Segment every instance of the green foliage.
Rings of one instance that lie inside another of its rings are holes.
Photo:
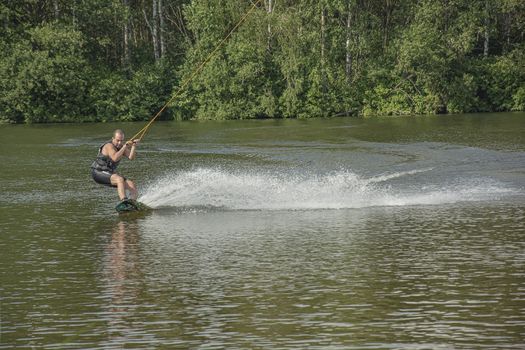
[[[491,110],[503,111],[510,110],[520,110],[520,93],[520,89],[523,89],[525,80],[525,65],[522,63],[525,62],[525,51],[522,49],[516,49],[508,54],[498,57],[488,64],[487,69],[486,86],[484,86],[488,99],[491,103]]]
[[[464,108],[468,109],[468,105],[471,101],[468,95],[468,89],[472,94],[471,79],[462,69],[468,53],[472,50],[476,37],[472,22],[464,18],[469,11],[476,12],[474,8],[459,9],[459,2],[424,1],[416,9],[413,22],[400,38],[399,43],[399,52],[396,70],[400,76],[408,77],[413,83],[413,91],[417,91],[421,95],[429,97],[435,104],[430,106],[426,110],[413,112],[430,112],[439,113],[448,111],[453,112],[459,112]],[[474,16],[466,16],[470,19],[476,18]]]
[[[513,95],[513,105],[512,110],[515,111],[525,111],[525,86],[520,86],[517,90]]]
[[[188,88],[188,92],[175,101],[176,105],[199,119],[241,119],[268,116],[274,117],[277,112],[273,91],[272,82],[266,78],[271,75],[272,64],[267,61],[266,47],[257,40],[258,28],[246,23],[221,49],[192,81]],[[205,60],[215,47],[227,34],[231,26],[227,19],[232,18],[238,19],[242,13],[242,7],[238,6],[222,6],[220,1],[196,2],[186,8],[190,20],[188,26],[196,29],[196,44],[188,51],[188,59],[181,69],[182,81],[186,81],[194,72],[201,62]],[[196,24],[201,20],[205,21],[211,11],[223,13],[223,17],[215,18],[201,26]],[[215,34],[204,35],[210,31]]]
[[[140,70],[130,74],[129,79],[124,73],[120,72],[115,73],[107,72],[96,79],[98,83],[91,88],[90,94],[93,100],[94,115],[97,115],[97,121],[134,121],[147,119],[152,116],[165,104],[169,97],[173,83],[172,78],[173,74],[166,65],[154,65],[145,66]],[[163,118],[169,118],[170,114],[167,112],[163,114]]]
[[[13,44],[4,44],[0,64],[0,88],[4,93],[0,96],[1,106],[0,115],[5,121],[34,123],[39,122],[73,121],[86,115],[86,108],[90,102],[87,94],[90,72],[83,57],[83,39],[81,33],[69,27],[51,24],[35,28],[28,31],[29,39],[20,41]]]
[[[173,103],[161,118],[198,119],[293,118],[327,117],[335,115],[395,115],[525,110],[525,66],[524,19],[525,3],[519,0],[483,1],[453,0],[350,0],[301,0],[271,1],[263,1],[202,69],[195,71],[252,5],[244,0],[162,0],[161,19],[153,15],[152,4],[159,1],[109,0],[58,1],[10,0],[0,3],[0,106],[0,122],[128,121],[149,119],[174,95]]]

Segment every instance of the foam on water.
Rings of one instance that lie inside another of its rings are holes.
[[[194,170],[177,172],[159,179],[149,186],[139,200],[152,207],[209,208],[219,208],[229,210],[282,210],[358,208],[380,206],[428,205],[492,199],[513,191],[501,184],[491,180],[471,180],[464,182],[458,181],[445,184],[414,184],[408,179],[392,185],[391,180],[397,180],[433,170],[431,168],[399,172],[366,178],[347,170],[340,170],[325,174],[245,172],[234,172],[221,169],[199,168]]]

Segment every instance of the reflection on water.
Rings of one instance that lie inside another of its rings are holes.
[[[100,291],[95,299],[98,311],[82,319],[91,347],[108,348],[162,346],[229,348],[365,348],[382,349],[405,348],[464,348],[519,348],[524,342],[525,311],[524,234],[525,212],[521,207],[496,206],[480,208],[474,205],[449,208],[380,208],[363,210],[317,211],[246,211],[241,217],[238,212],[226,211],[180,213],[166,210],[137,219],[121,218],[102,240],[101,268],[97,278]],[[93,328],[93,320],[104,323],[103,327]],[[501,237],[501,230],[512,233]],[[66,348],[55,342],[55,348]]]
[[[106,299],[108,303],[106,312],[101,315],[107,321],[107,327],[108,343],[104,344],[104,348],[113,345],[125,344],[133,340],[134,335],[133,328],[128,325],[133,318],[134,313],[138,306],[137,298],[138,292],[137,286],[134,281],[140,280],[139,236],[137,230],[133,228],[133,225],[128,225],[123,221],[119,221],[111,234],[111,239],[108,244],[105,251],[106,255],[103,260],[104,264],[104,280],[107,285],[107,290],[103,293],[102,297]]]

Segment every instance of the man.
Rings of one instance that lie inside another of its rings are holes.
[[[136,188],[134,182],[116,173],[116,168],[123,157],[133,160],[136,155],[136,146],[139,140],[133,140],[125,143],[124,132],[118,128],[114,132],[111,140],[101,145],[96,159],[91,166],[92,170],[92,177],[97,183],[117,188],[118,194],[121,201],[126,200],[128,191],[131,199],[136,200],[138,192]]]

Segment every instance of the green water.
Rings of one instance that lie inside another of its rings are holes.
[[[214,122],[157,122],[140,146],[137,161],[122,161],[119,171],[139,185],[140,199],[155,210],[134,216],[116,214],[117,191],[93,183],[88,170],[100,144],[108,139],[116,126],[132,134],[144,124],[0,125],[0,163],[0,349],[117,349],[128,348],[189,349],[520,349],[525,347],[525,113],[508,113],[429,117],[310,120],[269,120]]]

